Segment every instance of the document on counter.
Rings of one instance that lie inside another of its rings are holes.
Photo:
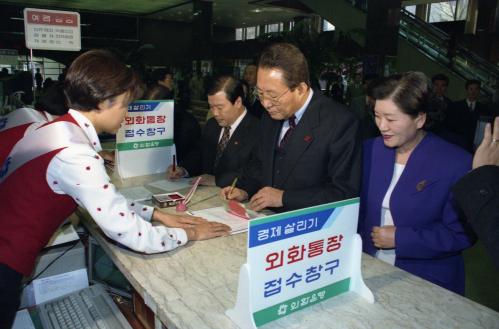
[[[120,189],[119,192],[127,199],[131,201],[141,201],[150,200],[152,196],[153,193],[147,189],[141,186],[136,186],[138,187],[131,187]]]
[[[148,186],[151,186],[162,190],[166,192],[173,192],[190,187],[191,187],[190,180],[191,182],[192,178],[182,178],[178,180],[172,181],[165,179],[159,180],[152,183],[149,183]]]
[[[200,210],[187,212],[194,216],[202,217],[210,221],[216,221],[230,226],[232,231],[231,234],[236,234],[246,232],[248,228],[248,220],[242,218],[228,213],[225,207],[216,207]],[[247,210],[248,214],[250,215],[251,219],[256,218],[264,216],[257,213],[249,210]]]

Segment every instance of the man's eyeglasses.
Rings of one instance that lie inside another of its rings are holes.
[[[266,98],[272,105],[276,105],[280,104],[280,99],[287,93],[292,89],[289,89],[289,88],[280,95],[278,96],[266,95],[262,92],[255,88],[253,92],[253,96],[261,102],[263,102]]]

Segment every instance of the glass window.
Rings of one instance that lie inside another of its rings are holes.
[[[252,26],[254,27],[247,27],[246,30],[246,39],[255,39],[256,37],[256,27]]]
[[[413,14],[414,15],[416,15],[416,5],[413,5],[409,6],[405,6],[404,9],[409,12]]]
[[[326,20],[324,18],[323,23],[323,31],[333,31],[335,30],[335,26]]]
[[[467,7],[467,0],[462,3],[458,4],[457,0],[447,1],[436,3],[431,3],[429,7],[428,22],[432,23],[439,22],[453,21],[457,20],[461,20],[466,18]],[[464,18],[462,18],[464,13]]]
[[[268,24],[267,27],[267,33],[270,33],[279,32],[279,24],[277,23],[275,24]]]
[[[467,18],[467,13],[469,4],[469,0],[458,0],[457,5],[456,20],[466,20]]]
[[[290,21],[292,22],[289,22],[289,31],[293,30],[294,26],[295,26],[295,22],[294,21]]]
[[[243,40],[243,29],[241,28],[236,28],[235,33],[235,40]]]

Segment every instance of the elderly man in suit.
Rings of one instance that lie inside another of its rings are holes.
[[[220,76],[214,80],[208,90],[208,101],[213,117],[206,124],[202,132],[198,145],[190,152],[184,158],[175,169],[171,166],[167,169],[167,174],[170,179],[176,179],[182,177],[193,176],[202,174],[201,184],[223,186],[230,185],[236,177],[240,176],[241,170],[249,159],[258,139],[259,121],[247,111],[243,104],[244,93],[241,82],[230,76]]]
[[[354,197],[359,195],[361,164],[361,149],[359,139],[359,124],[357,119],[341,105],[321,95],[320,91],[313,91],[310,87],[308,65],[303,53],[295,46],[285,43],[279,43],[271,46],[262,53],[258,66],[256,94],[266,110],[261,119],[261,133],[257,151],[251,162],[245,168],[236,188],[226,187],[221,191],[222,197],[242,201],[250,197],[250,207],[256,211],[266,208],[271,208],[275,211],[286,211]]]

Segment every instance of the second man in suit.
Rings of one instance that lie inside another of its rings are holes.
[[[239,176],[241,168],[248,162],[251,153],[256,144],[258,137],[259,121],[248,112],[243,104],[244,93],[241,82],[230,76],[220,76],[214,80],[208,90],[208,101],[213,117],[206,124],[202,132],[201,138],[196,148],[183,159],[174,171],[172,166],[168,167],[167,174],[170,179],[198,175],[202,174],[203,178],[200,184],[207,185],[227,186],[231,184],[235,178]]]

